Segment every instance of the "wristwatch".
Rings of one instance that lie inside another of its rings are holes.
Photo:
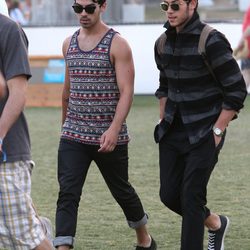
[[[213,126],[213,131],[216,136],[222,137],[224,133],[220,128],[214,127]]]

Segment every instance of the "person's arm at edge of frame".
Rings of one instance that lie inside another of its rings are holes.
[[[69,73],[68,68],[66,62],[66,56],[68,49],[71,38],[72,37],[68,37],[64,42],[63,44],[62,51],[64,57],[65,63],[65,79],[62,94],[62,126],[66,118],[66,116],[69,100],[70,90],[70,86]]]
[[[25,75],[20,75],[7,80],[7,84],[9,92],[8,100],[7,101],[3,110],[2,114],[0,118],[0,138],[3,140],[6,135],[19,116],[23,110],[25,106],[27,90],[28,83],[27,76]],[[0,152],[2,149],[2,145],[0,145]]]
[[[121,129],[122,125],[126,119],[132,104],[134,92],[134,66],[131,48],[125,39],[118,34],[116,34],[113,40],[111,47],[111,60],[115,68],[118,87],[119,88],[120,96],[116,109],[115,115],[111,124],[108,130],[104,132],[101,137],[100,146],[99,152],[109,152],[113,151],[117,143],[119,133]]]

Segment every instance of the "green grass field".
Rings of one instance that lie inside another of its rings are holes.
[[[250,244],[250,180],[250,96],[245,103],[245,107],[240,114],[238,119],[232,122],[228,130],[225,146],[221,152],[219,163],[214,170],[208,188],[208,205],[212,211],[230,216],[231,223],[225,245],[225,250],[250,250]],[[158,119],[158,101],[152,96],[136,96],[131,111],[127,120],[132,139],[129,145],[130,159],[130,181],[137,191],[150,218],[148,225],[150,232],[157,241],[159,250],[178,250],[180,238],[180,217],[171,212],[160,203],[158,192],[159,188],[158,153],[158,148],[153,139],[153,128]],[[75,246],[76,250],[130,250],[134,249],[135,239],[134,231],[128,228],[123,213],[111,196],[94,163],[90,170],[84,187],[82,199],[79,209],[78,225]],[[60,109],[54,108],[27,108],[26,113],[30,128],[31,135],[33,159],[36,163],[32,178],[32,197],[39,213],[50,218],[54,224],[58,186],[56,177],[57,159],[57,150],[60,133],[61,113]],[[206,238],[203,248],[206,249]]]

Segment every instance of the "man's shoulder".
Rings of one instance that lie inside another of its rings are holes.
[[[156,39],[155,44],[155,49],[156,49],[158,54],[162,54],[164,52],[165,44],[167,39],[167,35],[166,32],[164,32]]]
[[[1,40],[9,39],[11,40],[15,40],[16,37],[21,35],[22,36],[26,36],[22,28],[18,23],[14,21],[10,18],[2,15],[0,14],[0,33],[5,35],[1,35]]]
[[[155,42],[156,44],[162,41],[162,40],[166,40],[167,36],[166,32],[164,30],[163,34],[162,32],[158,38],[157,38]]]
[[[0,16],[0,33],[5,35],[1,35],[0,38],[1,42],[5,43],[3,44],[10,43],[15,43],[15,42],[20,40],[21,37],[27,46],[28,44],[28,40],[26,35],[24,31],[20,25],[11,19],[5,16],[1,15]]]
[[[3,27],[5,29],[10,27],[17,28],[18,28],[18,25],[15,21],[8,17],[1,14],[0,15],[0,27]]]

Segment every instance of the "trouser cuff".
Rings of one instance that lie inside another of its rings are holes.
[[[145,214],[143,218],[140,220],[135,222],[133,221],[127,221],[130,228],[136,229],[142,226],[147,224],[148,218],[147,214]]]
[[[54,247],[58,247],[63,245],[70,246],[70,248],[73,248],[74,242],[74,238],[71,236],[58,236],[60,237],[56,237],[53,241],[53,245]]]

